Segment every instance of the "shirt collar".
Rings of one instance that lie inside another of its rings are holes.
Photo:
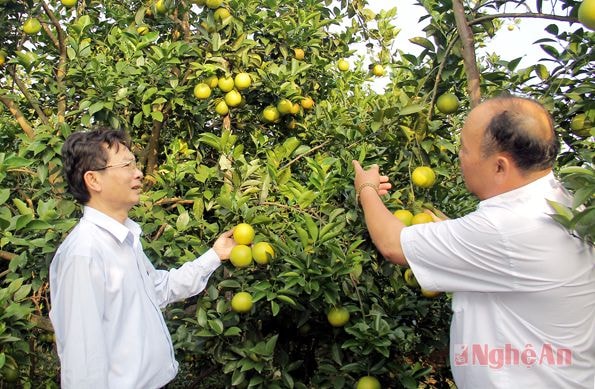
[[[120,243],[123,243],[130,234],[134,241],[137,241],[140,237],[142,231],[139,225],[127,217],[126,221],[122,224],[109,216],[89,206],[84,206],[83,211],[83,219],[84,219],[98,226],[112,234]]]
[[[548,189],[551,189],[559,186],[559,184],[555,178],[553,172],[550,171],[547,175],[538,179],[518,188],[498,195],[487,199],[480,202],[480,206],[494,204],[516,200],[531,196],[537,193],[541,193],[545,195]]]

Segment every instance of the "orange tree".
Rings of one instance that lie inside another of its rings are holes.
[[[182,367],[173,387],[351,387],[361,376],[374,375],[385,386],[447,385],[449,376],[446,359],[449,314],[448,295],[430,300],[404,281],[402,269],[388,264],[377,253],[369,239],[353,194],[351,160],[378,164],[396,186],[385,202],[393,210],[403,208],[416,212],[435,207],[455,217],[474,209],[475,201],[467,194],[456,167],[456,131],[477,95],[492,95],[503,89],[526,94],[543,100],[553,111],[566,147],[559,164],[572,167],[568,174],[587,210],[559,208],[561,222],[586,237],[592,210],[592,143],[588,139],[593,116],[591,75],[593,34],[583,29],[571,32],[549,28],[541,43],[554,68],[536,65],[519,70],[517,60],[507,62],[491,56],[471,62],[466,37],[480,43],[499,28],[501,7],[519,2],[422,1],[431,22],[422,36],[413,39],[423,50],[417,54],[393,51],[395,9],[374,14],[361,2],[251,0],[209,1],[79,1],[72,8],[56,1],[30,2],[9,0],[0,3],[2,53],[6,53],[0,76],[0,226],[1,277],[5,288],[0,296],[0,366],[18,370],[21,383],[56,386],[58,366],[47,319],[49,306],[47,270],[54,251],[81,212],[64,192],[58,152],[65,137],[72,132],[102,124],[128,130],[146,177],[146,191],[131,216],[144,226],[144,246],[158,268],[176,266],[204,251],[220,232],[246,221],[256,230],[255,242],[266,241],[274,248],[275,258],[268,264],[237,269],[227,262],[212,278],[206,292],[164,311]],[[437,172],[437,183],[429,188],[414,187],[409,180],[412,171],[423,164]],[[457,112],[445,115],[434,110],[434,101],[444,93],[455,93],[462,104]],[[384,94],[373,92],[371,64],[382,64],[389,74]],[[249,312],[231,311],[230,300],[240,290],[251,294],[253,305]],[[343,326],[331,326],[326,315],[334,307],[350,314]],[[564,20],[576,22],[576,1],[566,0]],[[22,30],[25,20],[36,17],[43,28],[36,33]],[[582,128],[570,131],[570,123],[577,114],[585,114]],[[470,31],[455,27],[462,7]],[[370,51],[358,55],[353,46],[365,41]],[[337,61],[349,58],[349,71],[338,70]],[[235,76],[246,72],[233,93]]]

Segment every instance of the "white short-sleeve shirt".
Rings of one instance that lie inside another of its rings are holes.
[[[545,199],[568,203],[570,197],[553,175],[549,175],[520,188],[482,201],[476,211],[462,218],[408,227],[401,232],[401,242],[406,258],[420,285],[427,289],[453,292],[450,355],[453,376],[459,388],[593,388],[595,384],[595,255],[592,247],[571,235],[548,215],[553,213]]]

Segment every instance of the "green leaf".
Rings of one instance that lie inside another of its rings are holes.
[[[435,47],[431,41],[423,37],[414,37],[409,39],[410,42],[425,48],[433,52],[435,51]]]
[[[0,189],[0,205],[4,204],[9,197],[10,195],[10,190],[8,189]]]

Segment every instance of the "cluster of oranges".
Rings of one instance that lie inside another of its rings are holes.
[[[254,229],[249,223],[240,223],[233,229],[233,238],[237,244],[232,250],[230,256],[230,262],[237,268],[245,268],[251,265],[253,261],[260,265],[266,265],[274,258],[275,254],[273,247],[267,242],[258,242],[253,244],[255,233]],[[250,293],[242,291],[237,293],[232,297],[231,304],[232,310],[239,313],[249,312],[253,304],[253,299]]]

